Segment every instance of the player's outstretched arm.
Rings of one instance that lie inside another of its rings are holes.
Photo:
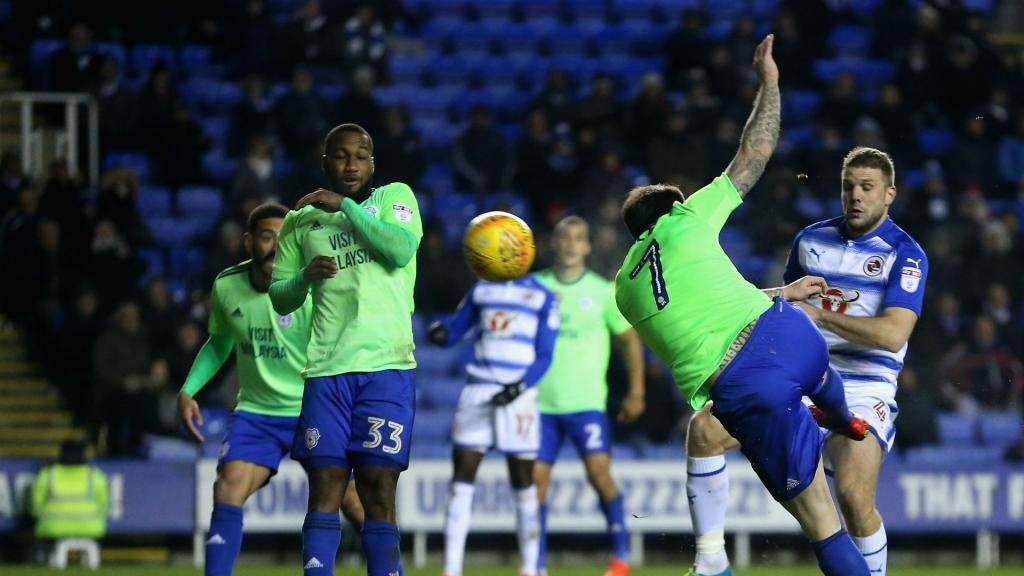
[[[762,289],[768,296],[773,298],[779,296],[790,302],[796,302],[805,300],[825,293],[828,288],[826,280],[818,276],[805,276],[784,286],[771,288]]]
[[[354,201],[349,198],[345,198],[341,205],[341,211],[349,217],[358,236],[388,265],[397,268],[403,268],[414,258],[420,242],[415,235],[399,225],[379,220],[364,210]]]
[[[918,318],[916,311],[900,307],[887,307],[876,317],[857,317],[827,310],[801,302],[799,304],[817,325],[830,331],[851,342],[895,353],[902,349],[909,339]]]
[[[753,65],[760,81],[760,86],[754,102],[753,110],[744,128],[737,153],[726,169],[726,173],[741,196],[745,195],[754,185],[760,177],[777,144],[780,132],[781,98],[778,84],[779,72],[772,55],[774,35],[769,35],[756,47]]]
[[[474,300],[474,288],[463,298],[453,315],[443,320],[433,322],[428,328],[428,338],[435,344],[446,347],[460,341],[465,335],[476,323],[479,317],[479,309]]]
[[[196,441],[203,442],[204,438],[196,426],[201,426],[203,422],[198,403],[192,398],[204,387],[223,365],[230,355],[234,345],[234,340],[229,336],[224,335],[212,334],[204,344],[198,353],[188,374],[178,397],[178,408],[179,418],[190,434]]]

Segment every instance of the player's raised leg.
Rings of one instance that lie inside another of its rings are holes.
[[[443,574],[447,576],[458,576],[462,574],[465,552],[465,544],[471,524],[474,484],[479,465],[483,458],[484,451],[455,446],[452,453],[453,475],[449,493],[444,531],[445,539],[445,550]]]
[[[873,436],[860,443],[845,437],[833,435],[826,444],[826,451],[833,466],[835,491],[846,525],[855,545],[865,559],[872,574],[885,575],[887,560],[887,538],[882,518],[875,504],[875,499],[879,472],[884,454],[879,442],[873,441]]]
[[[728,450],[739,447],[738,443],[711,413],[711,402],[694,414],[689,423],[686,437],[687,461],[687,477],[686,486],[691,520],[696,540],[696,553],[695,562],[690,574],[697,576],[728,576],[732,574],[725,547],[724,528],[729,492],[729,484],[724,453]]]

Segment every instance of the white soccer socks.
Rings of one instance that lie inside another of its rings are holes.
[[[457,576],[461,575],[464,561],[466,540],[471,524],[474,484],[460,482],[453,482],[451,485],[445,527],[445,550],[444,575]]]
[[[538,561],[540,537],[539,505],[536,486],[532,485],[526,488],[515,490],[516,511],[517,519],[517,531],[521,560],[521,566],[520,573],[524,575],[536,575],[538,568]]]
[[[724,529],[729,490],[729,483],[724,454],[710,457],[687,457],[687,481],[686,486],[691,518],[696,539],[696,572],[700,574],[717,574],[725,570],[729,565],[728,558],[725,550]]]

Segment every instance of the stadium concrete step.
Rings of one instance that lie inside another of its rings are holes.
[[[0,395],[0,412],[13,410],[30,409],[34,410],[53,409],[60,409],[61,405],[58,397],[47,390],[41,393],[36,392],[32,393],[11,393]]]
[[[8,343],[0,345],[0,361],[25,361],[25,351],[23,347],[20,343]]]
[[[0,375],[0,395],[17,394],[41,394],[49,391],[49,387],[47,381],[41,378],[35,377],[15,377],[7,378]]]
[[[67,426],[71,424],[71,416],[66,410],[34,410],[23,410],[0,412],[0,427],[11,426],[36,425]]]
[[[110,547],[106,546],[101,549],[101,564],[164,564],[170,561],[170,548],[159,546],[133,547]]]
[[[48,444],[28,443],[22,444],[0,444],[0,458],[32,458],[55,459],[59,456],[60,450],[59,444],[53,443]]]
[[[13,443],[25,443],[29,442],[44,443],[59,443],[69,439],[78,440],[85,440],[86,433],[85,429],[68,426],[18,426],[12,427],[0,428],[0,445],[4,442]]]
[[[38,368],[32,363],[22,360],[7,360],[5,361],[0,361],[0,378],[7,376],[30,376],[38,374]]]

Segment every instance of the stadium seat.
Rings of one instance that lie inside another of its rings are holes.
[[[945,129],[938,128],[936,129],[922,129],[918,131],[918,144],[922,153],[928,156],[945,156],[952,148],[956,137],[952,131]]]
[[[163,249],[155,248],[142,247],[137,250],[137,255],[146,265],[146,269],[145,276],[150,277],[165,274],[166,268]]]
[[[209,186],[186,186],[178,190],[177,199],[177,208],[179,216],[191,218],[206,223],[218,220],[224,209],[224,200],[222,191],[218,188]]]
[[[449,437],[452,421],[453,411],[449,409],[445,410],[426,410],[420,411],[415,419],[413,429],[413,435],[418,441],[431,442],[443,442]]]
[[[433,376],[421,371],[421,376],[418,376],[418,387],[426,393],[432,407],[436,409],[452,409],[456,406],[463,387],[465,383],[465,378],[461,376]]]
[[[158,63],[162,63],[172,70],[177,69],[178,66],[176,50],[172,46],[166,45],[140,44],[131,48],[130,52],[132,69],[136,76],[148,76],[151,69]]]
[[[105,171],[120,167],[132,169],[143,184],[148,181],[152,171],[152,163],[148,155],[144,152],[124,151],[112,151],[105,154],[103,168]]]
[[[739,227],[728,225],[721,230],[719,240],[722,247],[734,262],[738,262],[742,259],[748,257],[752,252],[752,243]]]
[[[345,85],[338,83],[323,83],[316,86],[316,91],[318,95],[329,103],[333,103],[340,99],[345,92]]]
[[[189,246],[185,247],[175,247],[170,250],[170,262],[169,271],[171,276],[192,285],[192,281],[198,278],[205,269],[207,258],[206,250],[196,247]]]
[[[444,375],[452,377],[460,374],[461,368],[459,362],[461,352],[458,346],[447,348],[438,347],[428,343],[422,343],[424,351],[417,355],[418,370],[423,374]]]
[[[943,446],[966,446],[975,444],[978,433],[978,422],[976,418],[966,416],[953,412],[941,413],[936,416],[936,422],[938,429],[940,441]]]
[[[185,102],[201,111],[222,112],[227,111],[241,100],[243,96],[241,87],[235,83],[200,77],[195,77],[179,85],[180,95]]]
[[[223,147],[227,145],[230,128],[230,123],[228,115],[218,115],[214,116],[196,116],[195,119],[202,129],[203,133],[213,141],[215,147]]]
[[[203,156],[202,163],[205,173],[210,177],[220,182],[226,182],[232,178],[238,166],[238,159],[226,156],[223,148],[213,148]]]
[[[122,75],[124,75],[126,66],[126,50],[122,44],[114,42],[104,42],[96,44],[96,50],[107,56],[115,59],[118,64],[119,70]]]
[[[166,216],[151,216],[143,214],[144,221],[152,237],[160,246],[171,247],[187,245],[193,239],[195,228],[194,222],[187,218],[177,218]]]
[[[140,189],[137,201],[137,206],[140,213],[144,215],[163,216],[169,215],[171,211],[171,197],[170,192],[167,188],[159,186],[151,186],[143,185]]]
[[[1024,423],[1019,412],[1011,411],[1003,412],[985,412],[979,420],[980,424],[980,432],[982,443],[986,445],[1005,447],[1020,441],[1024,434]]]
[[[605,0],[564,0],[565,11],[563,16],[577,28],[587,30],[594,30],[599,29],[607,24],[609,14]]]
[[[835,56],[840,57],[864,57],[867,53],[871,39],[871,31],[867,28],[859,26],[847,25],[839,25],[834,28],[829,36],[829,44]]]
[[[429,7],[432,18],[464,19],[466,15],[468,2],[465,0],[431,0],[424,5]]]
[[[514,10],[519,0],[469,0],[467,13],[473,16],[484,24],[495,23],[506,23],[514,17]]]
[[[147,434],[142,438],[141,451],[143,456],[146,460],[154,462],[166,462],[191,464],[199,457],[199,446],[193,441],[182,438]]]
[[[498,51],[507,55],[520,54],[531,58],[538,52],[543,30],[526,23],[521,24],[509,24],[501,28],[495,37],[495,43]]]
[[[465,55],[471,54],[480,55],[486,55],[493,52],[496,44],[495,39],[495,32],[490,26],[477,22],[466,22],[453,30],[448,42],[454,53]]]
[[[962,0],[961,4],[964,9],[969,11],[980,12],[987,15],[992,13],[994,8],[993,0]]]
[[[709,23],[706,28],[706,34],[709,39],[713,41],[719,42],[727,40],[733,29],[733,20],[716,20]]]
[[[575,26],[562,26],[547,31],[543,33],[540,45],[541,53],[552,56],[585,56],[588,49],[589,39],[587,33]]]
[[[819,107],[822,99],[820,93],[815,91],[787,91],[782,96],[783,100],[782,105],[785,112],[784,121],[787,126],[795,124],[800,124],[813,118]]]
[[[638,37],[633,28],[630,28],[623,25],[611,25],[605,27],[594,34],[591,39],[594,53],[598,55],[627,55],[633,51],[634,38]]]
[[[458,136],[461,132],[463,128],[459,125],[450,123],[442,119],[427,120],[425,119],[418,119],[414,121],[413,127],[419,133],[421,141],[425,148],[431,148],[439,150],[447,150]]]
[[[650,25],[656,2],[656,0],[613,0],[612,16],[620,22],[627,21],[644,22]]]
[[[389,67],[391,78],[394,83],[405,83],[418,84],[421,82],[423,73],[429,61],[429,60],[421,55],[405,54],[396,54],[390,57]]]
[[[48,68],[50,58],[65,46],[66,42],[62,39],[50,39],[44,38],[35,40],[32,44],[29,57],[31,67],[36,70]]]

